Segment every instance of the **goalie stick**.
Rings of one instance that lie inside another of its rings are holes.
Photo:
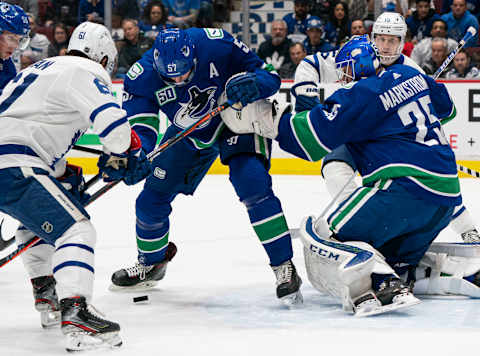
[[[226,103],[218,106],[209,113],[190,126],[169,139],[147,155],[147,159],[152,160],[164,151],[191,133],[199,126],[208,121],[221,112],[230,107],[230,104]],[[29,248],[36,244],[41,239],[36,236],[34,238],[18,246],[17,249],[6,256],[0,259],[0,268],[7,264]],[[93,194],[85,204],[85,207],[92,203],[120,182],[121,180],[108,183]],[[100,179],[101,175],[99,172],[96,176],[89,180],[89,182]]]

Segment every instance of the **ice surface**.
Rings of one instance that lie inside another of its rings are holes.
[[[304,282],[302,290],[306,304],[300,309],[289,310],[279,304],[275,297],[274,278],[265,253],[251,228],[245,209],[236,196],[227,176],[209,176],[200,185],[194,197],[179,196],[174,203],[170,237],[178,246],[178,254],[169,266],[165,279],[152,292],[116,293],[108,291],[111,273],[119,268],[129,266],[136,260],[134,201],[142,186],[128,187],[121,183],[88,208],[98,232],[96,252],[96,277],[93,304],[110,318],[121,323],[124,345],[118,350],[90,351],[84,354],[145,356],[196,355],[328,355],[472,355],[477,353],[480,328],[480,301],[463,298],[428,298],[416,307],[388,315],[359,319],[343,312],[335,300],[320,294],[312,288],[306,277],[300,241],[294,240],[295,262]],[[0,270],[0,356],[19,355],[39,356],[65,354],[60,329],[46,330],[41,329],[39,314],[34,310],[30,283],[19,258]],[[281,201],[290,227],[297,227],[302,217],[309,214],[319,214],[330,200],[320,176],[273,176],[274,188]],[[463,179],[461,183],[466,204],[478,223],[480,182],[476,179]],[[460,241],[448,227],[439,237],[438,241]],[[131,298],[148,294],[149,304],[135,304]],[[14,223],[8,219],[3,232],[8,237],[14,228]]]

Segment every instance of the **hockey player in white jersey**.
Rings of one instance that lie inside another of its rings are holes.
[[[0,96],[0,210],[21,222],[22,226],[16,234],[17,243],[22,244],[36,235],[42,240],[23,254],[23,260],[34,287],[35,302],[44,306],[43,312],[61,312],[61,329],[67,340],[67,350],[75,351],[95,348],[120,346],[119,324],[105,319],[90,305],[94,276],[94,253],[96,234],[88,214],[78,199],[82,194],[81,183],[83,179],[78,171],[66,170],[64,157],[80,136],[91,126],[111,158],[108,167],[124,163],[123,176],[126,184],[133,184],[144,178],[150,171],[150,166],[141,148],[141,142],[128,124],[125,111],[121,109],[111,91],[111,81],[109,73],[113,70],[117,54],[115,46],[108,29],[102,25],[86,22],[78,26],[73,33],[68,48],[68,55],[42,60],[24,70],[5,86]],[[70,191],[59,181],[66,176]]]
[[[295,107],[296,112],[307,110],[320,103],[318,96],[319,91],[317,83],[333,83],[337,81],[338,77],[335,70],[335,57],[338,51],[331,52],[318,53],[306,57],[299,65],[296,71],[292,92],[296,100]],[[392,12],[384,12],[377,19],[373,26],[372,35],[379,52],[382,65],[386,67],[396,64],[403,64],[414,68],[423,73],[425,72],[411,59],[401,53],[404,46],[404,42],[407,30],[407,26],[402,15]],[[338,201],[342,201],[358,187],[352,178],[356,170],[355,164],[346,146],[342,146],[325,156],[322,162],[322,174],[325,180],[328,190],[332,197],[338,196]],[[460,235],[465,242],[480,242],[480,237],[469,213],[462,204],[455,208],[452,221],[450,225],[454,231]],[[447,122],[453,118],[443,118],[442,123]]]

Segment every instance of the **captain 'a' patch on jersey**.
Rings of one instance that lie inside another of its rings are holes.
[[[185,102],[179,102],[180,108],[176,112],[173,120],[175,125],[182,128],[186,128],[192,125],[211,111],[216,103],[215,94],[217,87],[213,86],[202,89],[195,85],[188,89],[189,99]],[[202,128],[208,125],[208,121],[198,127]]]

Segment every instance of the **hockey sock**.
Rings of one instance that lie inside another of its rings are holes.
[[[233,157],[229,163],[230,169],[230,179],[240,199],[245,205],[254,230],[268,255],[272,266],[277,266],[292,258],[293,254],[288,226],[279,200],[274,194],[271,188],[271,178],[266,169],[262,161],[256,156],[249,156],[243,155]]]
[[[169,221],[168,217],[172,210],[171,205],[172,197],[164,195],[149,189],[144,189],[137,199],[136,206],[136,236],[139,262],[145,265],[152,265],[160,262],[164,260],[169,240]]]

